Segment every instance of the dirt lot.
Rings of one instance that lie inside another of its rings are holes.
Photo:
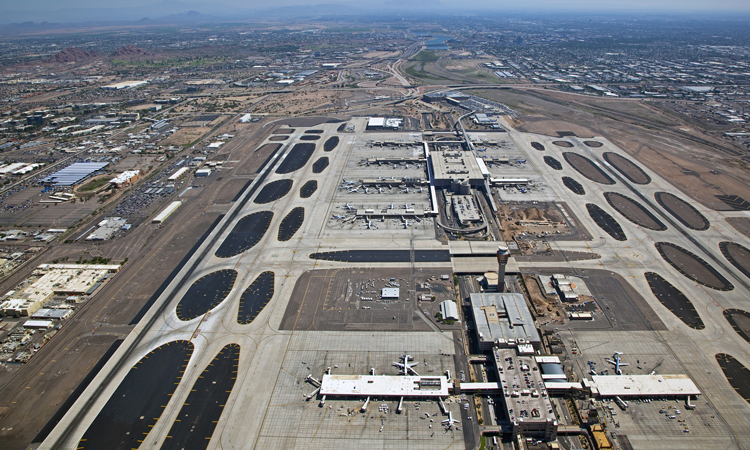
[[[750,278],[750,250],[747,248],[739,244],[731,242],[721,242],[720,247],[722,253],[730,263],[743,273],[746,277]]]
[[[288,114],[293,115],[316,111],[316,110],[323,111],[338,109],[340,94],[336,92],[322,91],[295,91],[297,92],[271,95],[262,101],[255,104],[248,112],[254,114],[260,113],[277,114]]]
[[[640,226],[657,231],[663,231],[668,228],[657,218],[636,201],[626,196],[616,193],[610,192],[606,192],[605,197],[611,206],[630,221]]]
[[[626,158],[616,153],[610,152],[605,152],[603,155],[605,160],[612,165],[629,180],[634,183],[644,185],[651,183],[651,178],[639,167],[634,163]]]
[[[686,127],[679,119],[649,106],[648,102],[635,102],[627,100],[606,100],[566,94],[549,90],[529,91],[529,96],[518,90],[483,90],[480,95],[502,102],[521,113],[516,123],[519,130],[558,137],[558,131],[571,131],[580,137],[604,136],[645,166],[650,168],[675,185],[691,197],[710,208],[718,210],[733,209],[717,199],[715,195],[738,195],[744,198],[750,198],[750,164],[736,156],[738,150],[726,141],[716,139],[697,130],[685,131]]]
[[[584,156],[574,153],[566,152],[562,155],[568,163],[577,171],[590,180],[601,184],[610,185],[615,184],[615,181],[595,165],[591,160]]]
[[[661,192],[654,194],[657,202],[684,225],[694,230],[700,231],[708,229],[710,225],[709,221],[698,211],[688,203],[672,194]]]
[[[717,290],[728,291],[733,289],[733,285],[705,261],[691,252],[674,244],[663,242],[659,242],[655,245],[664,259],[685,276],[703,285]]]
[[[534,306],[537,317],[548,316],[554,318],[561,318],[561,312],[559,298],[555,296],[547,296],[542,290],[540,286],[541,281],[537,275],[524,274],[523,279],[533,306]]]
[[[552,120],[540,115],[523,115],[520,120],[521,124],[517,129],[520,131],[558,137],[560,131],[568,131],[573,132],[576,136],[586,138],[591,138],[596,135],[593,131],[585,127],[570,123],[558,120]]]
[[[750,237],[750,218],[736,217],[729,217],[725,220],[739,232],[748,237]]]
[[[511,240],[525,232],[529,237],[543,234],[562,235],[569,235],[574,233],[567,225],[561,213],[556,205],[543,203],[535,206],[529,205],[512,205],[504,203],[500,205],[497,215],[497,217],[502,227],[502,235],[504,240]]]
[[[189,144],[199,139],[209,132],[211,128],[207,127],[191,127],[187,128],[181,128],[176,132],[161,142],[161,145],[168,145],[181,146]]]

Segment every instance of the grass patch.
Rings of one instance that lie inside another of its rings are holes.
[[[142,61],[120,60],[113,60],[112,63],[117,67],[131,67],[150,68],[181,67],[201,67],[224,62],[225,58],[181,58],[183,57],[154,61]]]
[[[325,30],[325,32],[332,33],[346,33],[367,32],[371,32],[372,30],[371,28],[363,27],[340,27],[338,28],[330,28]]]
[[[442,77],[438,75],[425,71],[424,62],[419,61],[413,65],[405,66],[404,70],[407,74],[415,78],[421,79],[442,80],[448,80],[448,78]]]
[[[442,52],[438,52],[433,50],[422,50],[411,58],[410,59],[415,61],[434,62],[438,61],[441,56]]]
[[[91,181],[82,187],[80,190],[85,192],[90,191],[92,191],[98,189],[103,186],[109,182],[108,178],[100,178]]]

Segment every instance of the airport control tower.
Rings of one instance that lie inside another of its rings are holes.
[[[497,254],[498,268],[498,277],[497,292],[505,292],[505,277],[506,267],[510,254],[510,252],[507,246],[503,244],[498,246]]]

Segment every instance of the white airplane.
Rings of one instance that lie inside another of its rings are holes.
[[[383,191],[384,190],[380,187],[376,188],[378,189],[378,193],[382,193]]]
[[[401,374],[408,375],[408,372],[412,372],[416,377],[420,375],[412,368],[418,365],[418,362],[410,363],[409,364],[409,360],[414,360],[410,355],[404,354],[406,355],[402,355],[402,359],[403,363],[393,362],[393,365],[400,368]]]
[[[345,208],[350,211],[354,209],[355,209],[355,208],[349,205],[348,202],[345,204]]]
[[[371,229],[372,225],[372,221],[368,219],[367,224],[367,229]]]
[[[394,205],[395,204],[391,203],[389,208],[387,209],[394,209]]]
[[[405,219],[404,224],[404,228],[408,228],[409,227],[409,223],[408,219]]]
[[[442,423],[446,428],[446,430],[450,430],[454,425],[455,424],[456,425],[460,423],[460,421],[452,417],[452,413],[450,410],[448,419],[443,420]]]
[[[349,190],[350,193],[354,193],[358,192],[359,188],[360,187],[357,187]]]
[[[408,194],[409,192],[409,188],[408,187],[406,188],[401,192]]]
[[[423,192],[423,188],[421,186],[419,189],[419,193],[422,193]]]
[[[613,355],[612,359],[607,359],[606,361],[611,364],[615,365],[615,373],[618,375],[622,375],[622,372],[621,367],[623,366],[627,366],[630,364],[628,363],[623,363],[622,364],[620,356],[624,353],[615,351]]]
[[[347,216],[341,215],[335,215],[335,214],[331,216],[335,219],[342,219],[346,217]]]
[[[409,209],[408,203],[407,205],[405,202],[404,207],[404,209]]]
[[[365,194],[368,194],[369,192],[369,188],[365,187],[364,190],[365,188]]]

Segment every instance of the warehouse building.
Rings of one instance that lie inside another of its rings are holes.
[[[457,321],[460,319],[457,306],[455,302],[451,300],[446,300],[441,302],[439,306],[441,316],[443,320],[452,320]]]
[[[107,166],[110,162],[77,162],[79,163],[74,163],[55,173],[41,180],[41,184],[64,187],[65,186],[72,186],[78,184],[87,179],[93,174]]]

